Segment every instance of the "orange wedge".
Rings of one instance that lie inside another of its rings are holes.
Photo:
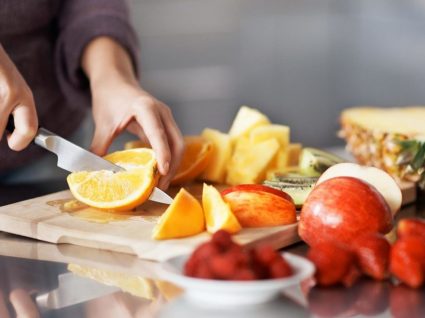
[[[173,185],[181,184],[189,182],[193,180],[203,172],[207,167],[212,157],[213,151],[213,143],[205,138],[198,136],[185,136],[184,139],[185,145],[185,149],[182,160],[176,174],[171,182],[172,186]]]
[[[154,154],[151,149],[142,148],[115,152],[106,156],[105,159],[125,168],[125,171],[114,173],[110,171],[103,170],[97,171],[84,171],[71,173],[67,178],[68,184],[72,193],[77,200],[95,208],[110,210],[121,211],[130,210],[141,204],[147,200],[158,180],[158,175],[156,162]]]
[[[215,187],[204,184],[203,188],[202,201],[206,222],[207,231],[211,233],[215,233],[219,230],[225,230],[231,233],[236,233],[241,230],[241,226],[234,214],[232,212],[229,204],[224,201],[221,195]]]
[[[211,160],[213,153],[213,143],[207,139],[201,136],[184,136],[185,150],[179,167],[170,185],[177,185],[186,183],[192,181],[202,173],[204,172]],[[151,147],[139,139],[134,141],[130,141],[125,144],[125,149],[130,149],[146,147]]]
[[[204,214],[201,205],[196,198],[195,198],[182,187],[171,204],[163,214],[159,220],[153,231],[152,237],[157,240],[179,238],[195,235],[204,231],[205,227]]]

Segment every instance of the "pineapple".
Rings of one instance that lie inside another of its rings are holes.
[[[283,169],[286,167],[288,154],[287,155],[290,136],[290,129],[288,126],[280,125],[268,125],[264,126],[259,126],[255,128],[251,131],[249,136],[252,143],[256,143],[274,138],[279,142],[279,149],[270,165],[269,170]]]
[[[212,157],[209,164],[204,172],[200,176],[201,179],[213,182],[220,183],[224,182],[225,179],[226,167],[231,157],[232,153],[232,142],[230,136],[217,130],[207,128],[203,130],[201,136],[213,142],[213,152]]]
[[[300,143],[290,143],[288,147],[288,150],[287,167],[294,167],[298,166],[299,162],[300,155],[302,150],[302,144]]]
[[[229,133],[233,140],[234,140],[242,136],[248,136],[251,130],[252,130],[256,127],[264,125],[269,125],[270,123],[269,119],[263,114],[257,110],[246,106],[242,106],[239,110],[234,120],[230,129]]]
[[[274,138],[257,143],[253,143],[248,139],[239,139],[236,144],[234,152],[227,168],[227,174],[226,183],[232,185],[252,183],[260,183],[265,179],[267,170],[269,166],[279,149],[279,142]]]
[[[399,160],[407,157],[411,157],[415,155],[410,152],[405,152],[400,142],[408,140],[423,140],[425,135],[425,107],[417,106],[413,107],[393,108],[360,107],[348,109],[342,112],[340,120],[342,128],[339,135],[347,141],[347,148],[355,157],[359,163],[380,168],[386,171],[398,179],[417,181],[418,177],[417,173],[413,172],[409,164],[409,160]]]

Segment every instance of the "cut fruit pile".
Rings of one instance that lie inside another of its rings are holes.
[[[220,230],[225,230],[230,233],[237,233],[244,227],[256,227],[275,226],[291,224],[296,222],[296,213],[295,206],[291,198],[282,192],[260,185],[240,185],[224,190],[221,194],[214,186],[203,184],[202,205],[189,193],[185,189],[181,189],[172,203],[161,217],[153,231],[153,239],[172,239],[191,236],[201,233],[206,229],[209,233],[214,233]]]
[[[72,193],[77,200],[95,208],[119,211],[130,210],[141,204],[147,200],[156,184],[159,176],[157,169],[154,153],[151,149],[141,148],[129,150],[120,151],[106,155],[105,159],[110,161],[126,169],[125,171],[115,173],[103,170],[99,171],[84,171],[71,173],[67,178],[68,185]]]
[[[225,231],[218,231],[213,236],[211,240],[197,247],[188,260],[185,265],[184,270],[185,275],[198,278],[206,279],[229,280],[239,280],[244,281],[251,280],[281,278],[287,277],[293,275],[293,270],[283,257],[267,245],[260,246],[248,251],[243,249],[243,247],[232,241],[230,234]]]

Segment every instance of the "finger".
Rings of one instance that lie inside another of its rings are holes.
[[[10,301],[15,309],[17,318],[23,318],[21,317],[30,318],[39,318],[40,316],[36,305],[32,299],[26,291],[22,289],[16,289],[11,292],[9,297]]]
[[[27,147],[29,143],[33,140],[37,132],[38,125],[38,121],[36,111],[34,105],[22,104],[16,106],[12,112],[14,118],[14,122],[15,128],[13,132],[7,136],[8,144],[12,150],[19,151]]]
[[[142,127],[135,121],[134,120],[127,126],[127,130],[131,133],[137,136],[140,141],[145,145],[149,147],[151,147],[149,141],[146,136],[144,132]]]
[[[104,156],[107,152],[109,148],[112,143],[115,134],[113,129],[107,129],[109,128],[105,125],[100,125],[96,124],[95,131],[90,148],[92,152],[100,156]]]
[[[171,156],[169,145],[167,140],[167,136],[164,128],[159,114],[152,109],[142,113],[138,112],[136,115],[136,119],[142,127],[156,155],[160,174],[164,176],[168,173],[170,164]]]
[[[10,314],[5,301],[3,292],[0,289],[0,317],[10,318]]]
[[[164,188],[168,188],[171,181],[177,171],[181,161],[184,151],[184,142],[183,137],[180,130],[177,125],[173,117],[171,112],[167,106],[163,105],[164,109],[161,113],[162,121],[165,128],[166,132],[168,138],[171,151],[171,161],[169,173],[164,177],[160,179],[159,187]]]

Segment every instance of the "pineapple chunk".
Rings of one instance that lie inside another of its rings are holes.
[[[203,130],[201,135],[205,138],[213,143],[213,150],[212,157],[208,166],[205,171],[201,174],[200,179],[212,182],[223,183],[225,179],[226,167],[231,157],[232,153],[232,142],[230,136],[217,130],[207,128]]]
[[[251,183],[261,183],[265,178],[267,169],[271,161],[272,161],[279,149],[279,142],[274,138],[257,143],[247,142],[240,142],[245,139],[239,139],[232,157],[227,168],[227,174],[226,183],[232,185]]]
[[[250,131],[256,127],[264,125],[269,125],[270,123],[269,119],[263,114],[257,110],[246,106],[242,106],[239,110],[234,120],[230,129],[229,133],[232,139],[236,139],[242,136],[249,136]]]
[[[266,126],[260,126],[253,129],[250,134],[250,140],[255,143],[274,138],[279,142],[280,147],[275,157],[270,164],[269,169],[284,169],[287,165],[287,161],[288,155],[287,153],[290,140],[290,129],[288,126],[280,125],[268,125]]]
[[[300,143],[290,143],[288,147],[288,153],[287,164],[285,165],[289,166],[287,167],[298,166],[300,154],[302,149],[302,144]]]

